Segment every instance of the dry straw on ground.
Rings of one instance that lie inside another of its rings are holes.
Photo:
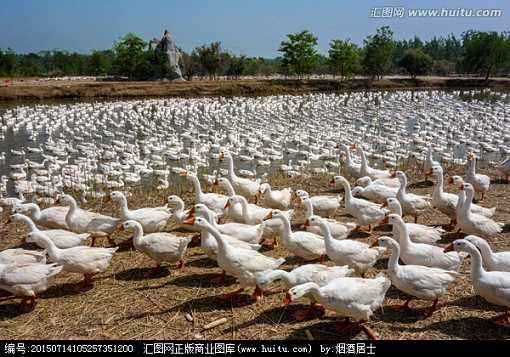
[[[220,272],[219,268],[195,247],[188,250],[186,267],[182,272],[170,266],[160,274],[149,278],[144,276],[154,265],[153,261],[122,242],[127,238],[118,236],[116,240],[121,246],[108,271],[96,277],[94,287],[85,292],[76,285],[82,277],[72,274],[60,274],[51,288],[42,295],[34,312],[22,313],[15,300],[0,301],[0,335],[6,339],[210,339],[365,339],[363,332],[353,331],[340,334],[335,330],[336,316],[329,311],[325,317],[299,322],[294,319],[293,312],[303,305],[296,304],[282,306],[283,293],[268,294],[260,303],[252,303],[248,292],[230,300],[223,300],[218,297],[237,288],[235,280],[229,277],[222,286],[212,281]],[[490,319],[505,310],[473,295],[469,274],[469,258],[463,264],[461,277],[441,300],[441,305],[431,317],[424,318],[419,308],[429,306],[429,302],[414,301],[412,311],[397,311],[391,307],[402,303],[406,297],[392,286],[388,292],[383,308],[374,315],[369,325],[384,339],[510,339],[510,327],[497,326]],[[494,183],[483,205],[497,206],[496,221],[510,222],[510,211],[507,203],[510,198],[510,184]],[[271,183],[279,187],[288,186],[305,189],[314,194],[326,192],[328,177],[315,176],[310,179],[294,179],[270,178]],[[0,228],[0,249],[21,246],[25,231],[19,224]],[[135,192],[129,200],[131,208],[160,204],[171,191],[161,192]],[[447,224],[448,218],[431,210],[419,219],[421,224]],[[510,250],[508,231],[490,241],[495,250]],[[113,215],[115,211],[111,203],[91,202],[83,207]],[[431,193],[432,187],[414,179],[411,192]],[[387,259],[383,259],[369,272],[371,276],[386,268]],[[273,256],[287,256],[281,245],[275,250],[264,253]],[[340,209],[335,218],[344,221],[353,220]],[[371,238],[360,238],[366,241],[388,232],[376,230]],[[459,235],[449,234],[441,242],[448,243]],[[192,195],[187,192],[184,197],[189,204]],[[292,268],[291,261],[283,268]],[[219,319],[227,319],[217,325]],[[280,290],[277,285],[272,290]]]

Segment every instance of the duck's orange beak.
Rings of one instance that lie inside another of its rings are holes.
[[[396,178],[396,171],[392,171],[390,177],[391,178]]]
[[[116,228],[117,231],[124,231],[125,229],[123,224],[121,223],[117,225]]]
[[[195,217],[193,215],[192,217],[185,219],[182,223],[182,224],[187,225],[194,225],[195,221]]]
[[[454,247],[453,243],[451,243],[447,245],[444,249],[445,254],[447,252],[449,252],[454,251]]]
[[[263,219],[263,221],[265,221],[269,220],[273,218],[273,213],[271,210]]]
[[[213,185],[218,186],[219,184],[219,182],[217,178],[215,178],[214,182],[213,180]]]
[[[224,160],[225,156],[224,152],[221,152],[219,156],[219,160],[221,161]]]
[[[464,191],[464,187],[462,184],[459,189],[459,190]]]
[[[334,179],[331,179],[329,182],[329,187],[333,188],[336,187],[336,183]]]
[[[375,242],[373,242],[370,246],[371,248],[376,247],[377,247],[379,246],[379,242],[376,238]]]
[[[305,227],[309,227],[310,225],[309,219],[306,219],[306,220],[303,225]]]
[[[389,207],[388,206],[388,205],[387,201],[385,201],[381,204],[381,208]]]
[[[382,224],[380,225],[384,224],[388,224],[389,222],[389,217],[386,215],[383,220],[378,224]]]
[[[185,219],[188,219],[194,216],[195,212],[195,207],[192,207],[189,211]]]
[[[447,183],[448,185],[452,185],[454,182],[453,177],[448,177]]]
[[[284,305],[288,305],[292,302],[292,298],[290,294],[287,291],[285,298],[284,297],[283,303]]]

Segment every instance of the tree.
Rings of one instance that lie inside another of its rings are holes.
[[[463,36],[464,56],[462,62],[462,67],[467,71],[471,71],[484,73],[486,81],[490,75],[496,72],[506,64],[510,59],[510,40],[507,34],[495,32],[481,32],[472,30],[464,33]]]
[[[287,35],[288,40],[281,42],[279,50],[278,51],[283,53],[282,64],[283,68],[289,73],[298,75],[299,76],[311,73],[317,64],[318,58],[316,47],[318,38],[308,31],[307,29],[298,33]]]
[[[140,72],[145,72],[145,64],[146,58],[144,53],[147,46],[146,42],[134,34],[129,33],[114,45],[114,51],[115,55],[114,62],[114,67],[116,74],[126,76],[130,79],[138,79]]]
[[[378,29],[375,35],[368,36],[364,41],[364,46],[365,44],[363,59],[362,63],[367,73],[373,77],[371,78],[380,78],[389,71],[394,47],[393,34],[392,30],[387,25]]]
[[[215,79],[221,66],[221,42],[214,42],[209,45],[203,45],[198,47],[194,50],[198,56],[198,60],[201,66],[210,77]]]
[[[413,79],[418,75],[424,75],[430,72],[432,65],[433,61],[431,57],[418,48],[413,48],[405,51],[403,56],[399,64],[402,67],[410,74]]]
[[[88,65],[87,73],[94,75],[105,75],[111,72],[113,53],[110,51],[103,51],[93,50],[88,58],[88,62],[87,67]]]
[[[228,61],[226,64],[225,75],[226,75],[232,78],[237,79],[243,74],[246,67],[246,56],[243,55],[239,56],[232,55],[228,54]]]
[[[348,41],[344,41],[339,39],[331,40],[330,48],[328,52],[329,57],[328,62],[331,67],[336,74],[340,74],[342,79],[346,77],[351,75],[356,72],[359,66],[360,56],[360,52],[358,46]]]

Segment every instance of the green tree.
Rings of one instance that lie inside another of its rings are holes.
[[[11,76],[15,74],[16,62],[16,55],[13,50],[9,48],[5,51],[0,49],[0,75],[5,76]]]
[[[110,73],[112,65],[113,53],[110,51],[103,51],[93,50],[88,59],[87,70],[88,74],[97,75],[105,75]]]
[[[198,56],[198,60],[205,73],[214,79],[217,75],[221,67],[221,42],[214,42],[209,45],[203,45],[198,47],[194,50]]]
[[[374,78],[380,78],[389,71],[391,64],[392,56],[394,48],[393,33],[391,29],[387,26],[385,26],[378,29],[375,35],[368,36],[364,41],[364,53],[362,63],[366,72]]]
[[[400,61],[399,65],[403,68],[410,74],[413,79],[420,75],[424,75],[430,72],[433,62],[432,58],[428,55],[418,48],[413,48],[405,51]]]
[[[300,76],[311,73],[314,69],[318,61],[318,56],[316,48],[318,38],[307,30],[305,30],[298,33],[287,35],[288,41],[282,41],[278,51],[283,53],[282,62],[282,66],[287,73],[294,74]]]
[[[490,75],[496,72],[504,66],[510,59],[510,41],[507,34],[495,32],[466,31],[463,35],[464,57],[463,55],[462,66],[466,71],[484,73],[486,81]]]
[[[114,44],[114,51],[115,55],[113,65],[116,74],[126,76],[130,79],[138,79],[140,73],[145,71],[146,63],[147,59],[145,54],[145,50],[147,46],[147,43],[133,33],[129,33],[117,42]]]
[[[332,69],[335,74],[340,74],[342,79],[346,77],[350,76],[355,73],[358,69],[360,61],[360,51],[357,45],[352,43],[349,41],[344,41],[339,39],[331,40],[330,47],[328,53],[329,57],[328,62]]]

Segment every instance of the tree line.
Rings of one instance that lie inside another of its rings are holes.
[[[197,47],[188,53],[181,50],[180,66],[184,77],[189,80],[198,77],[218,78],[225,77],[234,79],[244,76],[271,76],[276,74],[301,77],[313,75],[336,75],[343,79],[356,75],[369,76],[376,79],[388,74],[406,74],[411,76],[428,75],[476,74],[486,77],[510,74],[510,34],[506,32],[486,32],[471,30],[465,32],[458,38],[453,34],[424,41],[417,37],[407,40],[395,40],[391,28],[384,26],[365,38],[363,45],[359,46],[347,39],[334,39],[330,42],[327,55],[320,54],[317,48],[319,38],[308,30],[287,35],[278,48],[281,55],[273,59],[236,55],[224,49],[219,41]],[[145,80],[167,77],[170,69],[164,53],[150,48],[149,44],[137,35],[130,33],[120,39],[109,50],[94,50],[87,54],[57,50],[34,53],[17,53],[10,49],[0,49],[0,76],[115,76],[135,80]]]

